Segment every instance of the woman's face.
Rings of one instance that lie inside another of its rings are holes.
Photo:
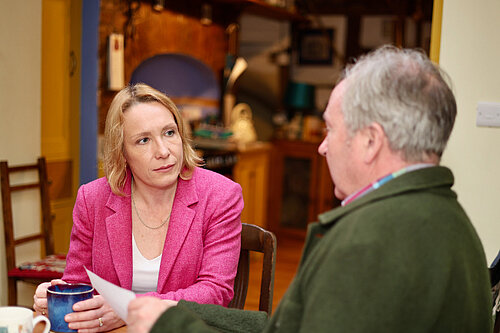
[[[182,140],[179,133],[178,128],[172,113],[164,106],[156,101],[149,103],[141,103],[134,105],[124,112],[123,135],[124,133],[124,155],[134,177],[134,180],[139,186],[143,184],[154,188],[163,189],[176,185],[178,178],[183,166],[183,149]]]

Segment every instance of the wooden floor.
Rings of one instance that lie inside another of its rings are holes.
[[[304,238],[296,236],[277,235],[277,250],[275,276],[274,286],[273,307],[273,312],[286,291],[296,272],[302,252],[304,242]],[[260,256],[253,256],[250,266],[249,286],[245,306],[245,310],[258,310],[259,297],[260,293],[260,275],[262,271],[262,261]]]

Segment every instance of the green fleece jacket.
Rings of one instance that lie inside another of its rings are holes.
[[[406,332],[472,332],[476,333],[491,332],[491,296],[486,259],[480,240],[452,190],[453,176],[449,169],[442,167],[431,167],[406,173],[344,207],[338,208],[321,215],[318,222],[310,225],[301,261],[296,276],[274,314],[268,319],[265,313],[232,309],[183,301],[163,314],[154,325],[152,332],[305,332]]]

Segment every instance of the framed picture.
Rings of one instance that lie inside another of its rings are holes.
[[[333,65],[334,56],[333,47],[334,29],[330,28],[321,29],[317,28],[312,29],[302,29],[298,31],[298,65]]]

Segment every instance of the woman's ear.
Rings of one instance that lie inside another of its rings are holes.
[[[385,131],[380,124],[374,122],[362,130],[362,133],[364,141],[364,152],[363,159],[365,163],[369,164],[373,162],[380,153],[386,139]]]

